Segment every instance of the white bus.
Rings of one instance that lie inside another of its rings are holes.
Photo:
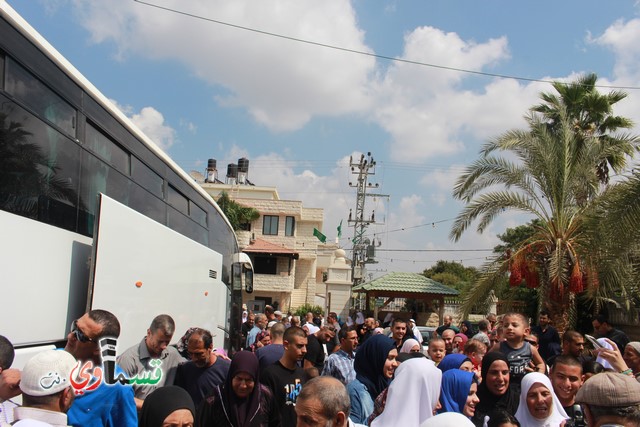
[[[24,355],[39,346],[60,345],[66,338],[71,322],[93,307],[115,312],[121,323],[122,333],[118,352],[140,341],[154,316],[165,312],[173,316],[177,324],[174,342],[191,326],[208,327],[216,336],[216,344],[232,351],[240,349],[241,296],[242,270],[250,279],[252,271],[248,258],[239,253],[235,232],[213,199],[202,189],[4,1],[0,0],[0,321],[0,335],[6,335]]]

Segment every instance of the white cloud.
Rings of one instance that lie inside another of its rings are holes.
[[[218,96],[217,101],[224,105],[246,108],[256,120],[275,132],[299,129],[315,115],[337,116],[345,113],[362,112],[369,103],[368,75],[373,72],[375,61],[371,58],[238,29],[124,0],[105,2],[75,0],[76,8],[81,23],[90,31],[94,43],[115,42],[119,59],[131,55],[140,55],[157,59],[176,59],[187,65],[194,74],[213,86],[224,86],[229,92],[227,96]],[[316,2],[309,0],[274,0],[258,2],[191,1],[167,0],[162,6],[195,15],[297,38],[364,51],[371,51],[364,43],[364,35],[357,25],[355,13],[349,1]]]
[[[640,37],[640,19],[636,18],[628,21],[619,20],[605,30],[603,34],[589,41],[611,49],[616,58],[616,63],[614,67],[614,74],[617,80],[621,82],[627,82],[631,85],[636,85],[640,76],[640,47],[637,42]]]
[[[139,113],[133,114],[130,118],[136,126],[161,148],[164,150],[168,150],[175,142],[175,130],[169,126],[165,125],[164,120],[164,115],[152,107],[144,107]]]

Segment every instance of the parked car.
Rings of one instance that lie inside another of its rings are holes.
[[[421,334],[423,339],[422,343],[423,349],[426,355],[426,352],[430,339],[435,335],[436,327],[418,326],[417,327]]]

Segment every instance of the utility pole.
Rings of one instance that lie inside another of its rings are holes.
[[[356,182],[349,182],[349,186],[357,189],[355,213],[350,209],[348,221],[348,225],[354,227],[354,236],[352,240],[353,247],[352,254],[352,273],[353,287],[359,284],[365,279],[365,263],[374,263],[375,250],[376,242],[365,237],[365,233],[369,225],[376,223],[375,216],[375,211],[365,214],[365,202],[367,197],[389,197],[388,195],[367,193],[367,189],[372,189],[380,187],[378,183],[373,184],[368,181],[369,175],[375,175],[375,169],[376,163],[369,151],[366,156],[362,154],[359,161],[355,162],[350,157],[350,165],[352,174],[357,176]]]

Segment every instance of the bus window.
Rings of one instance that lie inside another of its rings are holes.
[[[93,126],[87,122],[86,131],[86,146],[92,151],[122,173],[129,176],[131,174],[130,161],[130,156],[128,152],[99,131]]]
[[[90,236],[93,234],[93,228],[94,216],[96,212],[97,198],[98,193],[103,193],[128,206],[129,196],[130,180],[104,162],[87,152],[83,152],[81,175],[81,186],[80,195],[85,207],[85,213],[80,217],[85,218],[84,223],[79,223],[77,232]]]
[[[188,199],[180,192],[171,185],[168,185],[168,200],[169,204],[179,211],[185,215],[189,215],[188,204]]]
[[[80,147],[56,130],[6,98],[0,95],[0,145],[3,149],[3,153],[0,157],[0,208],[13,213],[38,220],[70,230],[75,230],[76,216],[76,207],[78,203],[78,168],[80,157]]]
[[[131,184],[131,189],[129,197],[129,207],[137,211],[162,224],[166,224],[166,204],[160,199],[156,197],[140,186],[135,183]]]
[[[196,221],[196,222],[204,227],[208,226],[207,225],[207,219],[206,211],[201,208],[192,201],[189,201],[190,210],[189,208],[190,217]]]
[[[209,238],[207,229],[203,228],[191,219],[169,206],[167,209],[167,214],[168,220],[167,225],[172,229],[206,246],[209,244]]]
[[[62,130],[72,137],[76,137],[75,125],[76,121],[76,110],[69,104],[51,90],[29,72],[7,56],[6,79],[6,85],[5,90],[16,98],[23,102],[39,116],[58,126]]]
[[[131,156],[131,165],[132,173],[131,173],[133,180],[152,194],[162,199],[163,197],[163,180],[161,176],[156,173],[150,168],[143,163],[135,156]]]

